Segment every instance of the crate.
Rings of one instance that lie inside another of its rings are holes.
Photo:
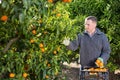
[[[80,71],[80,80],[109,80],[109,72],[107,68],[85,68],[81,70]]]

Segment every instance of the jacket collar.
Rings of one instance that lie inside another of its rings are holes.
[[[102,33],[97,27],[95,33],[98,34],[102,34]],[[85,29],[84,34],[88,34],[88,33]]]

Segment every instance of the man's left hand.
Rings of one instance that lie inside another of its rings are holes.
[[[104,63],[102,58],[101,57],[97,58],[97,60],[95,62],[95,63],[97,66],[98,67],[103,68],[104,67]]]

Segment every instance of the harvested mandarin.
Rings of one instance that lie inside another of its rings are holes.
[[[103,63],[99,63],[99,67],[102,68],[104,67],[104,64]]]
[[[96,63],[99,63],[102,62],[98,59],[97,58]]]

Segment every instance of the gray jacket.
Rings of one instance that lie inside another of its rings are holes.
[[[78,36],[76,40],[71,41],[69,46],[67,46],[67,48],[74,51],[78,49],[79,48],[80,48],[80,52],[79,50],[80,56],[80,64],[83,66],[95,66],[95,60],[99,57],[103,58],[104,64],[106,64],[108,59],[109,59],[110,53],[111,52],[109,43],[107,38],[105,34],[98,29],[96,29],[96,33],[91,37],[87,34],[89,33],[84,32],[83,34],[78,34]]]

